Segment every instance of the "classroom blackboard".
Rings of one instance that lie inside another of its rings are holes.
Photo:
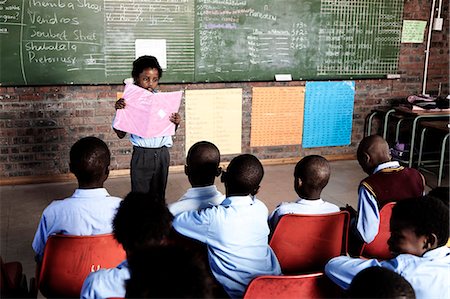
[[[161,82],[195,82],[260,81],[273,80],[275,74],[291,74],[293,80],[314,80],[381,77],[397,72],[404,0],[196,0],[0,0],[0,82],[1,86],[20,85],[84,84],[115,84],[130,76],[132,62],[135,58],[135,43],[136,39],[165,40],[167,53],[167,66]]]

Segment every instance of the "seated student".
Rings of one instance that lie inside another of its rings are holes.
[[[425,181],[423,176],[416,169],[403,167],[396,161],[391,161],[391,157],[388,144],[383,138],[377,135],[371,135],[362,140],[357,150],[357,158],[360,165],[364,171],[369,175],[360,183],[358,193],[358,204],[356,224],[357,233],[365,243],[370,243],[378,233],[380,217],[379,211],[383,206],[389,202],[395,202],[424,195]]]
[[[390,250],[396,258],[379,262],[375,259],[364,259],[342,256],[331,259],[325,267],[325,272],[330,279],[344,289],[348,289],[351,282],[357,273],[366,268],[376,266],[387,268],[403,276],[412,286],[417,298],[450,298],[450,248],[445,246],[449,235],[449,209],[440,201],[434,198],[421,197],[399,202],[393,208],[390,225],[391,231],[391,236],[388,242]]]
[[[414,290],[409,282],[399,274],[383,267],[370,267],[361,271],[353,278],[348,291],[348,298],[379,298],[402,299],[415,299],[415,295]]]
[[[322,190],[328,183],[330,176],[330,167],[328,161],[323,157],[316,155],[311,155],[305,157],[299,161],[295,167],[294,174],[294,188],[299,197],[299,199],[295,202],[283,202],[273,211],[269,218],[269,223],[272,230],[274,230],[281,216],[288,214],[323,214],[336,212],[340,211],[339,207],[331,203],[322,200],[321,195]]]
[[[235,298],[242,297],[247,285],[254,277],[262,275],[281,275],[281,269],[274,253],[268,245],[269,228],[267,223],[268,209],[264,204],[255,197],[264,173],[261,163],[255,156],[247,154],[235,157],[229,164],[227,172],[223,172],[222,177],[226,191],[226,198],[220,205],[197,211],[187,211],[176,216],[173,223],[174,228],[180,233],[188,237],[201,241],[207,245],[210,267],[215,277],[222,285],[230,297]]]
[[[102,269],[96,272],[89,274],[84,283],[81,292],[80,298],[98,298],[119,297],[123,298],[125,295],[125,281],[130,278],[130,274],[127,260],[137,251],[160,245],[167,243],[167,239],[171,230],[172,215],[168,210],[165,204],[158,199],[156,195],[150,193],[148,194],[135,193],[131,192],[125,198],[118,209],[113,221],[113,235],[126,251],[127,259],[121,263],[116,268],[110,269]]]
[[[95,137],[87,137],[79,140],[71,147],[70,154],[70,170],[76,177],[78,181],[78,187],[72,196],[63,200],[55,200],[44,210],[37,230],[33,241],[32,246],[36,254],[37,261],[41,260],[43,255],[46,242],[49,236],[53,234],[78,235],[93,235],[111,233],[112,230],[111,221],[121,200],[120,198],[110,196],[107,191],[103,186],[109,174],[110,156],[110,152],[106,144],[101,140]]]
[[[205,141],[200,141],[191,146],[187,155],[185,169],[185,173],[188,177],[190,183],[192,187],[176,202],[168,205],[169,209],[174,216],[182,212],[192,210],[196,210],[219,204],[226,198],[217,188],[214,184],[215,178],[221,174],[221,168],[219,167],[220,159],[220,153],[217,147],[212,143]]]
[[[192,251],[176,246],[159,246],[144,250],[135,253],[129,258],[130,278],[126,283],[126,298],[214,298],[212,286],[213,284],[209,271],[208,265],[196,254]]]

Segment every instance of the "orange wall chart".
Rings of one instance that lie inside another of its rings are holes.
[[[305,87],[254,87],[253,92],[252,112],[251,121],[251,146],[270,146],[300,144],[302,143],[302,133],[303,123]]]

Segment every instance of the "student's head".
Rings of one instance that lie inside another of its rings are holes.
[[[71,147],[70,154],[70,162],[69,164],[70,170],[77,178],[80,188],[97,188],[102,187],[109,174],[110,156],[110,152],[107,145],[101,140],[95,137],[86,137],[79,140]]]
[[[214,184],[215,177],[219,176],[221,172],[221,168],[219,167],[220,159],[220,154],[219,150],[213,143],[206,141],[200,141],[191,146],[189,150],[187,155],[185,168],[185,172],[188,177],[190,182],[193,187],[200,187],[212,185]]]
[[[134,80],[135,84],[143,88],[148,89],[152,91],[157,88],[158,84],[163,72],[157,60],[154,56],[149,56],[145,55],[138,58],[133,62],[132,76]]]
[[[114,236],[123,247],[129,256],[137,250],[143,249],[157,245],[165,244],[171,230],[171,226],[173,217],[164,203],[151,193],[146,194],[130,192],[121,203],[113,220],[113,232]]]
[[[258,192],[260,183],[263,177],[264,173],[263,167],[260,161],[254,156],[250,154],[243,154],[232,159],[227,168],[227,171],[222,173],[222,181],[224,182],[227,196],[240,195],[254,195]]]
[[[300,197],[308,199],[316,199],[320,198],[321,192],[328,182],[330,177],[330,167],[328,161],[324,157],[317,155],[311,155],[305,157],[298,162],[295,167],[294,174],[294,187],[296,192]]]
[[[208,267],[200,256],[193,252],[180,247],[170,246],[160,246],[138,252],[128,259],[130,271],[130,278],[126,284],[126,298],[212,298],[213,292],[213,283],[209,273]]]
[[[390,251],[395,255],[405,253],[421,256],[428,251],[446,244],[449,236],[449,208],[443,204],[440,200],[430,197],[420,197],[399,201],[393,208],[390,223],[390,227],[391,235],[388,241]]]
[[[363,138],[358,147],[357,152],[357,157],[358,161],[364,172],[371,175],[377,166],[382,163],[390,161],[391,157],[389,148],[388,144],[381,136],[377,135],[371,135]]]
[[[445,204],[443,205],[449,206],[450,196],[450,187],[447,187],[441,186],[435,188],[430,191],[429,190],[428,196],[431,197],[436,198],[440,200]]]
[[[415,294],[414,290],[409,282],[399,274],[386,268],[376,266],[367,268],[359,272],[353,279],[348,290],[348,298],[380,298],[403,299],[415,299]]]

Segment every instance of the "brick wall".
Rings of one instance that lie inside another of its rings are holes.
[[[123,87],[119,85],[102,85],[100,86],[68,86],[0,87],[0,177],[7,178],[23,176],[43,176],[64,174],[68,173],[68,154],[71,145],[81,137],[93,135],[106,141],[112,152],[112,169],[128,169],[131,155],[131,146],[127,139],[119,140],[111,129],[111,118],[114,112],[113,105],[118,91],[122,91]],[[272,159],[296,157],[314,153],[325,155],[342,155],[355,153],[357,144],[363,135],[365,116],[375,107],[389,106],[393,99],[421,93],[426,42],[419,44],[402,44],[400,52],[399,70],[402,77],[396,80],[357,80],[353,120],[352,142],[350,146],[302,149],[300,145],[250,148],[251,89],[255,86],[296,86],[306,84],[298,81],[286,83],[274,82],[262,82],[198,84],[178,84],[162,85],[161,90],[170,91],[183,89],[222,88],[243,87],[243,111],[242,152],[253,153],[261,159]],[[441,85],[441,94],[449,94],[449,36],[448,1],[443,1],[444,30],[440,32],[434,31],[431,46],[427,87],[427,92],[436,96]],[[404,19],[429,20],[430,1],[416,0],[405,1],[404,12]],[[171,165],[184,165],[184,123],[182,123],[177,133],[171,155]],[[179,112],[184,120],[184,105]],[[224,161],[230,160],[233,156],[224,156]]]

